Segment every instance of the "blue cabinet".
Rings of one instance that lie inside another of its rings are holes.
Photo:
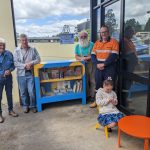
[[[85,71],[85,63],[81,61],[67,60],[63,61],[53,61],[41,63],[34,66],[34,74],[35,84],[36,96],[37,108],[38,112],[42,112],[42,104],[47,103],[62,101],[69,100],[82,99],[82,104],[86,104],[86,90]]]

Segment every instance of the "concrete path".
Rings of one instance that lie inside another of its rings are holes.
[[[88,104],[83,106],[80,101],[68,101],[64,102],[48,104],[48,106],[44,106],[44,110],[40,113],[35,114],[31,112],[28,114],[24,114],[18,103],[15,106],[15,111],[19,113],[19,118],[13,118],[7,114],[7,108],[3,105],[5,121],[3,124],[0,124],[0,150],[119,150],[117,146],[117,128],[112,131],[108,140],[106,139],[102,126],[99,130],[95,130],[94,125],[96,123],[97,113],[97,109],[90,109]],[[133,138],[122,133],[121,139],[121,143],[123,147],[120,150],[143,150],[143,140]]]

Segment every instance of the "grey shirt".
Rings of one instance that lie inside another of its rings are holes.
[[[35,48],[31,47],[30,46],[27,50],[20,47],[17,47],[14,53],[14,62],[15,66],[17,69],[17,76],[25,76],[25,69],[26,71],[25,66],[25,64],[30,63],[32,63],[34,65],[40,63],[41,60],[39,54]]]

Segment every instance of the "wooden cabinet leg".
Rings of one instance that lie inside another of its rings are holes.
[[[42,110],[42,104],[38,103],[37,104],[37,108],[38,112],[41,112]]]

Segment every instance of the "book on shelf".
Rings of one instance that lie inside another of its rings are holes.
[[[40,80],[44,80],[43,76],[42,71],[39,71],[39,74]]]
[[[64,73],[64,77],[67,77],[65,78],[70,77],[74,76],[74,67],[67,67]]]
[[[81,76],[82,74],[82,67],[80,66],[71,66],[71,67],[55,68],[48,68],[50,69],[46,68],[48,69],[45,68],[40,70],[39,72],[40,80],[44,80],[55,79],[65,78],[77,76]]]
[[[82,74],[82,67],[80,66],[76,66],[74,69],[74,75],[77,76],[81,76]]]
[[[56,79],[59,78],[59,69],[52,69],[51,72],[51,77],[52,79]]]
[[[53,78],[51,76],[51,69],[47,69],[47,71],[49,79]]]
[[[75,82],[73,86],[73,92],[77,93],[75,92],[81,92],[82,90],[82,80],[79,80],[75,81]]]
[[[77,81],[73,81],[75,82],[71,84],[72,81],[64,81],[49,83],[42,83],[41,86],[41,95],[44,96],[48,96],[59,95],[63,95],[65,93],[75,92],[73,93],[81,92],[82,90],[82,80],[75,80]]]
[[[45,95],[46,91],[45,92],[45,87],[43,86],[41,86],[41,95]]]

